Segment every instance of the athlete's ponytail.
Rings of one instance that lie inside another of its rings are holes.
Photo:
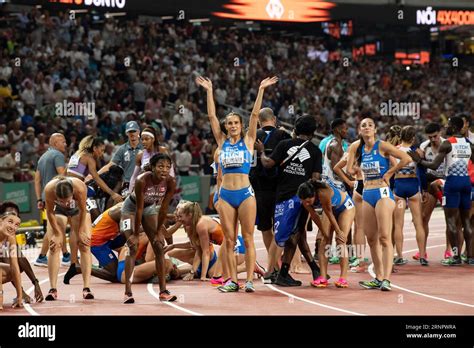
[[[190,214],[192,215],[192,219],[191,232],[188,236],[192,244],[196,246],[199,245],[199,238],[197,234],[196,229],[197,224],[202,216],[202,211],[199,205],[199,204],[200,203],[187,201],[181,204],[181,201],[179,205],[179,210],[184,214],[188,215]]]
[[[98,137],[94,137],[93,135],[89,135],[82,139],[79,145],[78,151],[76,153],[80,158],[83,154],[87,153],[91,154],[93,151],[95,146],[96,147],[104,144],[104,142],[102,138]]]
[[[387,142],[395,146],[399,145],[401,143],[402,133],[402,127],[398,125],[395,125],[391,127],[390,128],[387,135]]]

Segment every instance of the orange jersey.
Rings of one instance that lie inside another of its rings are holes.
[[[218,222],[214,220],[217,224],[216,228],[209,236],[210,242],[217,245],[222,245],[222,244],[224,240],[224,236],[223,231],[221,226]]]
[[[94,222],[92,230],[91,239],[91,246],[99,246],[116,237],[120,232],[119,228],[119,224],[114,221],[109,215],[109,210],[107,210],[99,216]]]

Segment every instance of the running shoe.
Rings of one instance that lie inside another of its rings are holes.
[[[245,292],[250,293],[250,292],[254,292],[256,291],[255,289],[252,281],[247,281],[245,284]]]
[[[131,293],[126,293],[124,296],[124,302],[122,303],[127,304],[131,304],[135,302],[133,296],[133,294]]]
[[[353,256],[349,258],[349,262],[350,264],[355,262],[359,260],[356,256]]]
[[[381,291],[391,291],[391,284],[389,280],[385,279],[381,282],[380,290],[381,288]]]
[[[239,290],[239,284],[236,283],[231,280],[228,280],[223,286],[219,286],[217,289],[222,292],[226,293],[231,292],[238,292]]]
[[[160,301],[167,302],[173,302],[177,300],[177,298],[175,295],[171,295],[170,291],[168,290],[162,290],[164,291],[160,291],[159,297]]]
[[[335,256],[332,257],[328,259],[330,260],[328,262],[331,264],[339,264],[340,262],[340,258]]]
[[[398,258],[394,258],[393,263],[396,265],[401,266],[399,265],[404,265],[408,263],[408,260],[406,259],[402,259],[404,258],[396,257]]]
[[[339,278],[335,283],[335,286],[338,288],[348,288],[349,286],[347,280],[343,278]]]
[[[467,263],[468,259],[466,254],[461,254],[461,260],[465,263]]]
[[[91,291],[90,288],[83,288],[83,299],[94,299],[94,296]]]
[[[310,285],[314,287],[321,288],[326,288],[329,284],[327,279],[321,276],[319,276],[319,277],[311,282]]]
[[[276,280],[278,276],[278,271],[273,271],[273,272],[266,275],[264,275],[263,280],[264,278],[263,283],[266,284],[275,284]]]
[[[462,260],[460,258],[456,259],[454,257],[450,257],[450,258],[445,259],[441,261],[441,264],[445,266],[457,266],[462,265]]]
[[[69,267],[71,263],[71,260],[70,253],[66,253],[68,254],[63,254],[63,256],[61,262],[61,266]]]
[[[425,259],[427,258],[420,258],[419,261],[422,266],[428,266],[429,264],[427,260]]]
[[[275,284],[281,286],[287,287],[300,286],[302,285],[302,282],[297,280],[293,279],[290,274],[286,274],[288,275],[285,277],[284,277],[280,274],[278,274],[278,276],[276,279]]]
[[[213,287],[221,286],[224,285],[225,280],[224,279],[222,276],[218,278],[211,278],[210,282]]]
[[[416,254],[411,257],[415,260],[419,260],[420,258],[420,254],[418,251]],[[424,259],[427,259],[428,258],[427,253],[425,253]]]
[[[380,289],[381,286],[383,282],[375,278],[374,279],[367,281],[360,281],[359,284],[362,287],[366,289]]]
[[[364,266],[362,266],[358,265],[360,266],[352,267],[350,268],[350,272],[355,273],[362,273],[366,272],[366,267]]]
[[[57,289],[53,288],[51,288],[48,293],[48,294],[45,298],[46,301],[52,301],[56,300],[58,296],[57,291]]]
[[[444,259],[448,259],[452,257],[453,257],[451,250],[446,250],[444,254]]]
[[[69,268],[65,275],[63,280],[64,284],[70,284],[70,280],[76,275],[78,274],[76,267],[76,266],[73,262],[69,267]]]
[[[468,258],[467,264],[471,266],[474,266],[474,258]]]
[[[259,261],[256,261],[255,264],[254,273],[257,274],[257,277],[260,278],[264,276],[266,272],[266,269],[257,262]]]
[[[35,266],[42,267],[48,267],[48,260],[47,256],[41,256],[40,254],[34,263]]]

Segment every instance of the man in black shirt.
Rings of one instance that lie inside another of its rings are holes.
[[[262,153],[261,162],[266,169],[279,165],[279,174],[276,195],[276,203],[274,219],[275,239],[276,245],[284,249],[281,268],[275,281],[276,285],[287,286],[300,286],[301,282],[293,279],[288,273],[297,245],[312,271],[313,279],[317,278],[320,274],[319,269],[310,251],[306,238],[306,225],[308,218],[306,210],[302,208],[300,200],[297,196],[297,191],[300,184],[312,178],[319,179],[322,169],[322,155],[320,149],[310,142],[317,127],[313,116],[307,115],[298,118],[295,123],[295,130],[296,138],[281,141],[269,157]],[[259,141],[257,149],[262,152],[262,145]],[[275,279],[274,273],[271,280]]]
[[[260,157],[257,156],[256,166],[252,167],[250,174],[250,181],[255,192],[257,207],[257,229],[262,231],[263,240],[268,253],[273,239],[273,218],[275,206],[275,202],[278,179],[278,168],[274,167],[270,169],[263,168]],[[278,144],[283,140],[289,139],[290,135],[286,131],[276,128],[276,118],[271,108],[262,108],[259,113],[259,122],[261,127],[257,132],[257,140],[263,143],[265,155],[270,155]]]

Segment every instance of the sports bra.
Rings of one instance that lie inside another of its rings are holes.
[[[84,178],[89,174],[88,166],[80,162],[80,157],[78,154],[74,154],[70,159],[67,170],[68,173],[72,173],[79,176],[79,177]]]
[[[374,145],[371,151],[368,153],[365,152],[365,144],[362,151],[361,169],[364,175],[364,179],[367,181],[372,180],[382,179],[384,175],[389,169],[389,162],[388,158],[381,156],[379,150],[379,145],[381,141],[377,140]]]
[[[252,154],[248,150],[242,138],[234,144],[230,143],[229,139],[227,139],[222,146],[219,156],[219,162],[221,166],[222,170],[222,175],[229,174],[249,174],[251,165],[252,158]]]
[[[339,190],[331,184],[329,183],[325,183],[332,189],[333,193],[333,194],[331,198],[331,206],[336,209],[340,207],[343,202],[342,201],[342,196]],[[322,208],[320,200],[319,200],[313,205],[317,208]]]

